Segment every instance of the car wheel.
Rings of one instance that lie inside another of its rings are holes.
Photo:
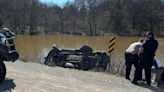
[[[6,73],[6,69],[5,65],[1,59],[0,60],[0,83],[4,80]]]
[[[93,49],[91,47],[84,45],[83,44],[80,48],[80,50],[84,53],[90,53],[88,54],[92,53]]]

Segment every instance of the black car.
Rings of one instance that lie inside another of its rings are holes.
[[[95,51],[93,52],[92,48],[88,46],[84,45],[81,45],[80,49],[62,49],[56,45],[54,43],[53,48],[45,58],[45,60],[44,64],[47,65],[51,65],[49,64],[53,63],[58,66],[66,67],[70,67],[78,69],[85,70],[96,68],[96,69],[103,70],[103,71],[106,70],[108,64],[110,59],[108,58],[110,58],[107,54],[106,52],[102,51]]]

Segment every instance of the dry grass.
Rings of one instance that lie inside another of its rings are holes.
[[[115,75],[121,76],[125,76],[126,72],[126,70],[125,59],[124,54],[119,55],[115,54],[112,54],[111,58],[110,59],[110,66],[108,70],[106,70],[107,73],[111,73]],[[135,71],[135,67],[132,65],[130,76],[132,79],[134,77]]]
[[[24,62],[34,62],[43,64],[45,60],[44,58],[48,55],[49,51],[48,49],[43,49],[40,54],[39,52],[33,55],[28,53],[24,54],[25,55],[20,55],[20,58],[19,59]]]
[[[30,54],[26,54],[21,56],[20,57],[19,59],[24,62],[30,62],[43,63],[44,61],[44,57],[46,57],[41,54],[32,55]]]
[[[26,54],[22,56],[21,55],[19,59],[24,62],[35,61],[37,59],[35,57],[29,54]]]
[[[107,71],[108,72],[113,74],[117,74],[121,76],[124,76],[125,75],[125,71],[126,67],[125,64],[125,60],[124,55],[120,55],[112,54],[110,60],[110,65]]]

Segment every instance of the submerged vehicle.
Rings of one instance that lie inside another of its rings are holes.
[[[51,65],[49,64],[53,63],[58,66],[66,67],[77,68],[75,69],[86,70],[95,68],[100,70],[105,71],[109,62],[110,58],[107,54],[106,52],[102,51],[94,51],[93,53],[93,49],[90,47],[85,45],[81,45],[80,49],[62,49],[58,46],[55,44],[54,43],[53,48],[45,58],[45,60],[44,64],[47,65]]]
[[[11,33],[9,37],[9,35],[6,36],[5,34],[6,38],[6,45],[5,45],[2,43],[0,43],[0,83],[3,81],[6,75],[6,68],[4,62],[5,61],[10,61],[15,62],[15,59],[16,61],[19,57],[19,54],[17,52],[19,51],[15,49],[15,45],[16,45],[13,40],[14,38],[15,40],[14,34],[11,35]]]

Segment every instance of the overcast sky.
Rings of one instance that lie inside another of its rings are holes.
[[[71,1],[71,2],[75,0],[39,0],[44,3],[44,2],[49,3],[53,2],[55,4],[62,4],[68,2],[66,1]]]

